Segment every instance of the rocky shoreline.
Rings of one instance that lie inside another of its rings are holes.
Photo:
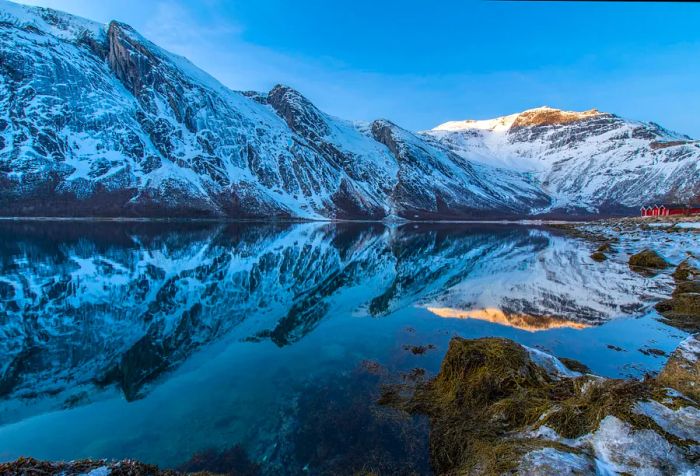
[[[700,341],[695,335],[684,341],[659,376],[643,379],[608,379],[572,370],[554,357],[503,338],[462,339],[453,337],[439,373],[433,378],[414,385],[388,385],[380,402],[413,414],[428,415],[431,427],[430,440],[431,461],[435,474],[594,474],[603,468],[613,473],[636,474],[643,470],[653,474],[691,474],[700,462],[700,408],[698,404]]]

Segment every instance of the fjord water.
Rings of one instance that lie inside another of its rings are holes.
[[[638,376],[660,369],[666,358],[639,349],[673,350],[684,334],[659,322],[650,306],[658,297],[665,278],[636,275],[620,259],[597,263],[590,260],[591,245],[549,229],[514,225],[438,224],[251,224],[77,222],[2,222],[0,232],[0,461],[26,456],[55,460],[85,458],[133,458],[167,467],[178,467],[203,450],[238,462],[245,454],[268,474],[329,473],[341,468],[382,468],[398,472],[428,472],[427,423],[420,418],[406,418],[375,405],[383,383],[437,371],[450,337],[504,336],[559,356],[577,359],[603,376]]]

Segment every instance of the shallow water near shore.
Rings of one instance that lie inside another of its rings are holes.
[[[265,474],[331,473],[338,468],[428,473],[427,424],[420,418],[403,417],[375,405],[382,384],[424,370],[429,376],[437,371],[451,337],[499,336],[586,364],[595,374],[611,377],[638,377],[658,371],[686,333],[660,323],[652,305],[672,291],[668,275],[646,276],[631,272],[622,251],[600,264],[589,258],[595,245],[546,228],[506,224],[408,224],[392,227],[376,224],[219,224],[4,222],[0,230],[0,461],[26,456],[52,460],[87,458],[132,458],[166,467],[180,467],[198,452],[240,450]],[[694,242],[675,235],[672,241],[656,241],[672,262],[679,261]],[[626,254],[644,243],[620,243]]]

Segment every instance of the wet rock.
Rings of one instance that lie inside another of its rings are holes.
[[[629,260],[629,264],[632,269],[638,268],[653,269],[664,269],[670,266],[668,262],[656,252],[650,249],[646,249],[631,256]]]
[[[700,270],[690,264],[688,260],[683,260],[685,261],[681,262],[672,275],[675,281],[678,282],[690,281],[691,280],[700,279]]]
[[[604,243],[598,247],[597,252],[599,252],[603,253],[608,252],[611,250],[611,246],[610,242],[605,242],[607,243]]]
[[[658,380],[661,384],[675,389],[698,402],[700,402],[700,335],[696,334],[685,339],[672,354],[667,363],[659,375]]]
[[[436,347],[432,343],[427,345],[404,345],[403,348],[404,350],[409,351],[414,355],[421,355],[425,354],[429,350],[434,350]]]
[[[608,348],[617,352],[624,352],[626,351],[622,348],[621,347],[610,344],[608,344],[607,347]]]
[[[584,364],[574,359],[562,357],[557,358],[569,369],[575,372],[578,372],[584,374],[591,373],[590,368]]]
[[[604,261],[608,258],[607,257],[603,252],[597,251],[592,254],[591,253],[591,258],[595,261],[600,262]]]
[[[666,354],[663,350],[655,348],[642,348],[638,350],[643,354],[648,356],[661,357],[666,356]]]
[[[67,462],[51,462],[41,461],[31,458],[20,458],[14,462],[0,463],[0,475],[25,476],[63,475],[67,476],[80,475],[131,476],[184,476],[185,473],[168,470],[162,470],[154,466],[130,460],[117,461],[97,460],[83,460]],[[198,476],[207,476],[211,473],[199,473]]]
[[[677,267],[673,274],[676,286],[670,299],[664,300],[657,303],[655,307],[658,312],[661,313],[666,323],[683,330],[690,332],[697,332],[700,328],[700,282],[698,270],[685,261]]]

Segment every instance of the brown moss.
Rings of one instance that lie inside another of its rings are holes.
[[[528,441],[513,440],[504,436],[508,433],[532,423],[549,407],[548,402],[554,381],[542,368],[534,364],[523,347],[507,339],[491,338],[472,340],[453,338],[438,375],[428,382],[418,385],[409,398],[401,398],[401,392],[395,388],[384,392],[381,402],[401,408],[411,413],[428,414],[431,425],[430,445],[431,461],[434,471],[439,474],[450,474],[456,471],[495,474],[515,468],[520,458],[532,445]]]
[[[548,446],[557,446],[554,442],[526,436],[528,431],[546,424],[565,438],[576,438],[596,430],[603,418],[612,415],[638,428],[650,428],[678,444],[672,435],[668,435],[649,418],[633,411],[635,404],[641,400],[658,399],[667,394],[654,379],[638,380],[604,379],[589,375],[573,378],[555,378],[531,360],[527,349],[507,339],[487,338],[472,340],[453,338],[439,372],[432,380],[420,383],[406,397],[406,386],[387,387],[380,402],[409,412],[429,415],[431,428],[430,439],[431,463],[436,474],[502,474],[514,471],[525,453]],[[569,364],[582,371],[584,366],[569,360]],[[567,447],[568,452],[577,450]]]
[[[664,300],[657,303],[655,307],[658,312],[662,314],[666,323],[673,326],[689,332],[695,332],[700,331],[700,281],[696,277],[698,276],[697,269],[691,266],[685,261],[676,268],[673,274],[676,286],[670,299]]]
[[[688,281],[696,278],[700,278],[700,270],[690,265],[689,260],[685,260],[680,263],[672,275],[675,281],[678,282]]]
[[[607,256],[602,252],[597,251],[591,254],[591,258],[595,261],[600,262],[605,261],[607,258]]]
[[[542,419],[542,423],[554,429],[565,438],[575,438],[594,431],[602,419],[609,415],[613,415],[637,427],[650,427],[648,419],[634,412],[632,408],[637,401],[650,398],[652,394],[650,383],[633,380],[600,379],[592,377],[582,377],[571,381],[574,387],[574,392],[557,402],[553,409]]]
[[[568,369],[585,374],[592,373],[589,367],[582,363],[574,359],[563,357],[558,358]]]
[[[611,243],[609,242],[607,242],[602,244],[598,247],[597,252],[605,253],[611,250]]]
[[[629,260],[629,264],[632,269],[638,268],[651,269],[664,269],[668,267],[669,263],[657,253],[654,250],[646,249],[631,256]]]
[[[657,379],[660,384],[673,388],[700,403],[700,355],[693,356],[689,351],[683,351],[683,345],[680,348],[675,350],[658,376]],[[698,339],[697,335],[689,339]]]
[[[700,293],[700,280],[696,281],[677,281],[675,288],[672,294],[673,296],[677,296],[685,294],[696,294]]]

